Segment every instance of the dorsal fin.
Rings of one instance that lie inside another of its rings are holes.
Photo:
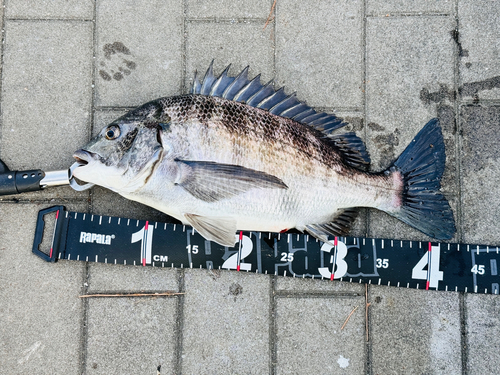
[[[323,112],[317,112],[306,104],[300,101],[295,97],[295,93],[287,96],[284,87],[274,90],[273,80],[264,85],[260,81],[260,75],[256,76],[251,81],[248,77],[248,66],[240,73],[236,77],[228,76],[230,65],[216,78],[213,72],[213,61],[212,61],[201,83],[199,80],[196,71],[190,94],[199,94],[218,97],[243,103],[259,108],[267,110],[271,113],[279,116],[292,119],[301,123],[312,127],[326,134],[346,125],[341,119],[332,114],[328,114]]]
[[[371,161],[364,142],[354,133],[349,133],[327,136],[322,139],[324,139],[339,151],[344,161],[351,166],[366,171],[368,170]]]

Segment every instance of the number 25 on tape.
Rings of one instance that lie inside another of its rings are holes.
[[[412,278],[416,279],[429,280],[429,287],[434,288],[438,288],[438,282],[443,280],[443,271],[439,271],[440,255],[440,245],[436,246],[431,246],[430,257],[429,256],[429,251],[426,252],[415,266],[412,271]],[[428,270],[424,270],[425,266],[427,266]]]

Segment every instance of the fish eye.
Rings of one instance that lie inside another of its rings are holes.
[[[120,129],[119,127],[115,125],[111,125],[106,129],[105,134],[106,139],[111,140],[113,140],[119,137],[120,135]]]

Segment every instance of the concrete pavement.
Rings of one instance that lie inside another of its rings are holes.
[[[500,126],[500,2],[493,0],[318,0],[307,2],[277,0],[268,25],[264,28],[273,0],[3,0],[2,27],[0,158],[12,169],[65,169],[73,162],[71,155],[107,123],[131,108],[154,98],[187,92],[195,68],[203,72],[214,58],[216,73],[232,62],[232,74],[250,64],[250,75],[262,74],[263,82],[272,78],[312,106],[346,117],[352,129],[366,142],[375,170],[381,170],[394,160],[429,119],[440,117],[447,149],[447,164],[442,187],[455,213],[457,233],[453,241],[500,246],[498,198]],[[353,285],[348,283],[290,279],[225,271],[147,269],[64,261],[49,265],[30,253],[37,210],[59,203],[74,211],[162,221],[167,216],[100,188],[78,193],[67,187],[0,199],[0,374],[157,374],[190,374],[495,374],[500,366],[500,297],[450,292],[431,292],[374,286]],[[427,240],[425,236],[383,213],[365,210],[355,227],[355,235],[401,239]],[[100,292],[154,292],[167,290],[186,293],[175,297],[107,299],[80,299],[79,295]],[[359,306],[343,330],[341,326],[354,307]],[[365,297],[371,305],[365,316]]]

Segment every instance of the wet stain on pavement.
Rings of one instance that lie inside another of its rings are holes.
[[[463,48],[460,41],[460,36],[459,32],[457,28],[456,28],[450,32],[450,33],[458,48],[458,55],[461,57],[468,57],[469,55],[469,51]]]
[[[389,134],[383,134],[377,135],[373,138],[376,148],[380,150],[380,165],[387,166],[391,164],[396,158],[395,150],[396,146],[399,146],[399,142],[400,130],[396,127],[393,132]]]
[[[234,301],[236,301],[236,297],[241,294],[243,293],[243,288],[240,284],[236,283],[234,283],[230,285],[229,289],[229,293],[234,296]]]
[[[454,90],[448,88],[446,84],[441,84],[439,90],[435,92],[430,92],[428,89],[424,88],[420,91],[420,98],[425,104],[436,103],[441,103],[446,100],[453,101],[456,99],[456,94]]]
[[[120,81],[132,73],[132,71],[136,69],[137,65],[133,60],[133,56],[129,48],[128,48],[121,42],[107,43],[103,47],[104,56],[106,60],[100,62],[100,67],[99,74],[102,79],[106,81]]]
[[[459,93],[464,97],[477,95],[479,92],[496,88],[500,88],[500,76],[496,76],[491,78],[481,81],[466,83],[459,89]]]

